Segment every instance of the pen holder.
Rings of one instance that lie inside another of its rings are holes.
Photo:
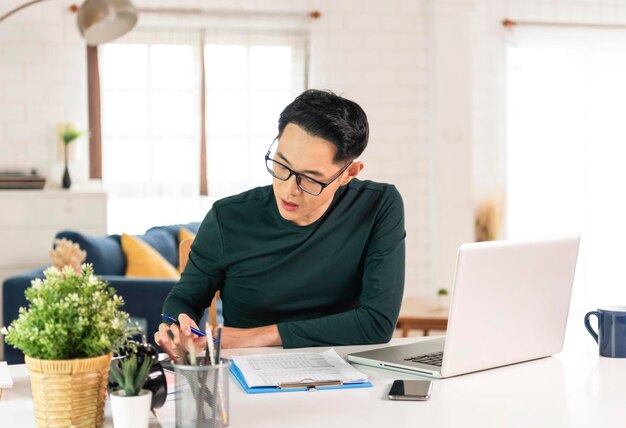
[[[220,364],[214,365],[173,365],[176,377],[176,428],[199,427],[220,428],[229,426],[229,370],[231,362],[227,360],[221,360]]]

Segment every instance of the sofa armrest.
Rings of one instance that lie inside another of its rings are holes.
[[[2,326],[9,326],[13,320],[18,317],[19,307],[27,307],[27,301],[25,297],[25,290],[31,285],[31,281],[36,278],[44,278],[43,271],[45,267],[20,274],[6,279],[1,285],[2,299]],[[9,364],[22,364],[24,360],[22,352],[5,343],[3,357]]]
[[[2,298],[2,326],[7,326],[18,316],[19,308],[27,306],[27,301],[25,297],[25,290],[31,285],[31,281],[36,278],[44,278],[43,271],[46,268],[42,268],[27,272],[14,276],[5,279],[1,286]]]

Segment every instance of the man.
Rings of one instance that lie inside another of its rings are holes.
[[[167,333],[168,329],[187,346],[204,347],[206,339],[191,332],[218,289],[222,299],[224,323],[222,342],[223,348],[273,346],[296,347],[383,343],[389,341],[395,328],[403,293],[405,265],[404,216],[402,198],[394,186],[355,179],[365,165],[357,159],[366,147],[369,133],[366,115],[356,103],[326,91],[307,90],[284,109],[279,118],[278,135],[265,155],[267,170],[273,177],[273,185],[257,188],[217,201],[204,220],[192,245],[189,260],[180,280],[173,288],[164,304],[163,311],[178,318],[180,326],[161,324],[154,340],[170,355],[176,354]]]

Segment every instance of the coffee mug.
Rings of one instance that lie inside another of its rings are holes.
[[[616,358],[626,358],[626,306],[612,306],[600,308],[596,311],[590,311],[585,315],[584,322],[586,328],[599,345],[599,354],[602,356]],[[597,334],[591,326],[589,320],[592,315],[596,316],[598,320],[598,332]]]

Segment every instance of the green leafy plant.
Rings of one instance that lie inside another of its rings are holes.
[[[135,346],[126,357],[113,361],[111,365],[111,374],[120,387],[120,389],[123,389],[126,396],[138,396],[146,380],[152,364],[152,360],[148,355],[143,355],[143,361],[139,365],[139,355]]]
[[[66,146],[76,139],[83,135],[85,133],[83,132],[78,130],[71,124],[66,124],[61,132],[61,137],[63,141]]]
[[[76,272],[70,267],[66,266],[62,270],[52,267],[44,271],[45,279],[34,279],[25,293],[29,308],[19,308],[19,316],[4,332],[8,343],[23,351],[27,355],[34,358],[53,360],[96,357],[109,353],[123,342],[129,314],[118,309],[125,303],[105,281],[93,274],[93,267],[89,264],[82,264],[80,272]]]
[[[447,296],[449,293],[447,289],[445,288],[440,288],[437,293],[438,296]]]

